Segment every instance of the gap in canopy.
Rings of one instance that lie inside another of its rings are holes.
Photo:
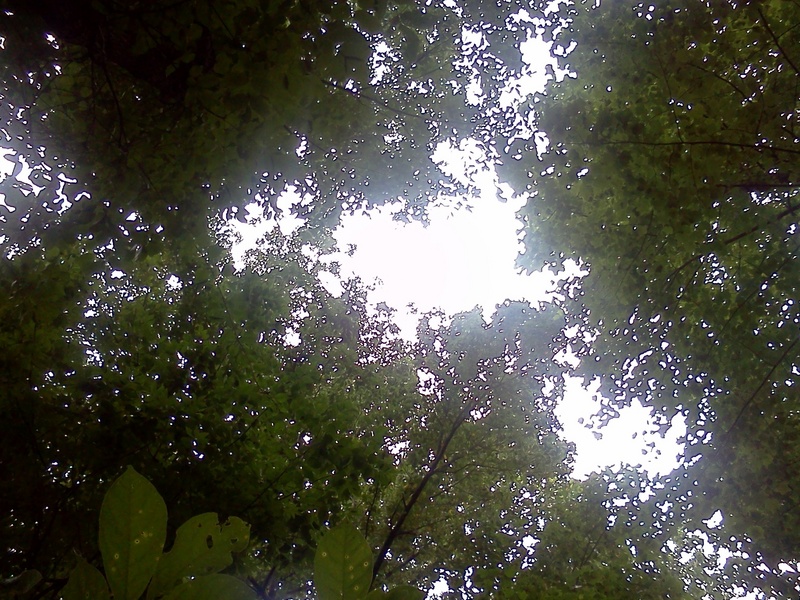
[[[507,300],[527,302],[534,306],[552,301],[558,294],[560,280],[585,274],[575,262],[566,272],[556,273],[549,269],[525,275],[515,264],[521,248],[521,223],[516,214],[525,198],[514,196],[508,188],[498,194],[492,175],[484,173],[481,193],[469,199],[440,198],[429,206],[429,223],[407,222],[393,218],[405,208],[402,201],[343,217],[334,233],[339,250],[320,258],[331,270],[322,270],[321,281],[332,294],[339,295],[348,279],[357,277],[368,286],[367,300],[372,308],[384,303],[392,309],[403,336],[412,341],[421,314],[439,309],[450,315],[479,306],[486,322],[490,322],[497,306]],[[567,392],[556,410],[566,438],[576,444],[577,454],[573,476],[582,479],[594,471],[627,465],[646,471],[651,476],[668,473],[679,464],[686,427],[681,417],[674,418],[666,434],[661,436],[653,412],[635,399],[604,427],[599,427],[594,416],[603,405],[596,382],[584,388],[576,378],[567,380]],[[303,224],[292,212],[292,206],[307,201],[289,189],[277,199],[278,213],[264,214],[264,202],[249,205],[246,223],[232,221],[242,241],[232,249],[239,258],[266,232],[276,228],[289,237]]]

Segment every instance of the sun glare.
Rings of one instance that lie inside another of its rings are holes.
[[[547,270],[525,275],[515,264],[522,247],[522,224],[516,214],[528,198],[524,195],[516,196],[508,186],[498,186],[485,149],[472,139],[442,141],[431,156],[441,172],[461,186],[471,186],[477,192],[469,198],[440,196],[427,206],[428,224],[395,218],[405,208],[402,199],[367,211],[343,216],[334,234],[340,251],[320,258],[325,264],[339,266],[339,276],[323,272],[320,280],[333,295],[342,293],[342,282],[357,276],[369,287],[368,300],[373,306],[383,302],[396,310],[395,318],[403,337],[413,341],[421,314],[438,309],[450,315],[480,307],[485,321],[490,322],[498,304],[511,300],[536,304],[552,300],[558,288],[557,274]],[[580,478],[605,467],[627,465],[645,470],[651,475],[668,473],[677,466],[683,448],[679,442],[687,429],[681,418],[674,418],[666,435],[659,436],[652,412],[636,401],[601,429],[594,425],[593,416],[602,407],[596,386],[584,388],[575,380],[568,382],[567,393],[557,411],[566,438],[577,445],[577,458],[573,476]],[[501,102],[508,106],[521,103],[529,94],[542,91],[548,81],[547,66],[553,66],[549,43],[533,36],[520,46],[526,66],[517,79],[506,81]],[[233,249],[236,258],[254,239],[277,226],[286,235],[303,223],[291,216],[292,204],[304,201],[290,188],[278,198],[279,218],[263,219],[258,202],[248,207],[248,226],[235,225],[244,243]],[[577,265],[570,275],[578,275]]]
[[[519,206],[518,202],[485,199],[470,209],[453,210],[446,206],[439,206],[430,211],[430,223],[427,227],[420,223],[405,224],[392,218],[403,207],[399,204],[391,205],[372,211],[368,214],[345,217],[335,235],[340,248],[355,247],[351,255],[341,254],[337,258],[345,276],[359,276],[367,283],[379,283],[370,296],[376,301],[385,300],[398,311],[403,333],[407,338],[414,338],[418,313],[440,308],[451,314],[481,306],[486,321],[490,321],[496,304],[508,300],[546,301],[553,290],[550,273],[521,274],[514,264],[521,247],[515,213]]]

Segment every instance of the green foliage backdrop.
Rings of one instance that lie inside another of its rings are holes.
[[[452,598],[729,598],[745,588],[788,599],[797,595],[799,461],[797,206],[800,64],[800,7],[793,1],[524,2],[375,0],[322,2],[314,0],[78,0],[5,0],[0,13],[3,148],[11,174],[0,183],[0,287],[0,596],[43,598],[202,598],[208,596],[414,598],[435,586]],[[505,301],[487,326],[477,310],[454,316],[423,315],[414,343],[399,338],[391,309],[369,307],[360,281],[346,282],[344,295],[332,297],[318,279],[340,215],[402,198],[401,219],[426,220],[426,207],[442,193],[473,200],[474,185],[442,174],[429,157],[438,144],[470,139],[483,151],[482,164],[524,196],[525,269],[577,260],[591,273],[584,280],[562,279],[557,300],[545,307]],[[656,411],[665,429],[676,414],[687,417],[686,451],[676,472],[654,480],[632,469],[570,480],[573,446],[564,440],[554,412],[569,374],[602,379],[605,419],[636,398]],[[270,218],[297,216],[304,224],[292,236],[273,229],[240,265],[232,263],[228,219],[241,219],[254,199]],[[547,90],[533,92],[520,83],[533,69],[519,45],[532,37],[552,45]],[[364,557],[358,564],[321,560],[327,543]],[[290,188],[304,199],[289,209],[278,206],[277,197]],[[730,548],[728,560],[702,553],[705,541]],[[576,367],[555,359],[568,347],[581,361]],[[706,522],[718,509],[725,519],[717,529]]]

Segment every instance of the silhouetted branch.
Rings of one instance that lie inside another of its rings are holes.
[[[322,79],[323,83],[333,88],[347,93],[359,99],[365,99],[380,108],[388,110],[398,115],[414,118],[422,120],[427,120],[424,116],[395,108],[375,97],[361,91],[349,89],[334,81]]]
[[[415,488],[408,502],[404,502],[404,507],[397,520],[391,528],[379,552],[373,567],[373,582],[379,572],[392,545],[400,534],[403,526],[428,483],[436,472],[450,443],[469,413],[470,406],[466,406],[460,412],[448,433],[441,442],[433,460],[429,465],[427,471]]]
[[[728,435],[738,423],[748,407],[753,401],[764,386],[769,382],[772,375],[788,355],[791,350],[795,347],[800,338],[796,337],[792,343],[788,345],[782,354],[769,371],[755,390],[744,403],[736,417],[726,431]]]
[[[772,219],[765,223],[760,225],[756,225],[747,230],[740,233],[730,238],[723,240],[723,245],[729,245],[753,233],[761,230],[767,226],[775,223],[787,216],[796,212],[800,209],[800,205],[790,206],[782,211]],[[676,275],[689,265],[698,260],[708,255],[706,251],[705,253],[699,253],[694,255],[672,271],[666,280],[665,285],[668,285]]]
[[[765,28],[775,43],[778,49],[785,58],[788,64],[790,65],[797,75],[800,75],[800,71],[780,44],[778,38],[770,26],[760,7],[757,7],[757,11]]]
[[[777,153],[800,154],[800,149],[786,148],[755,143],[751,144],[731,142],[727,142],[719,140],[668,141],[662,142],[650,142],[639,140],[603,140],[594,142],[582,142],[583,145],[594,146],[629,145],[637,146],[658,147],[702,146],[716,146],[754,150],[759,152],[766,151],[771,151]]]

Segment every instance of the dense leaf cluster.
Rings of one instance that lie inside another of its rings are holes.
[[[154,0],[149,2],[8,0],[2,10],[2,126],[11,174],[1,183],[0,422],[0,596],[71,597],[70,572],[118,595],[97,514],[111,485],[129,465],[154,483],[169,509],[167,553],[191,546],[179,526],[201,512],[239,517],[250,524],[250,545],[222,567],[258,598],[308,597],[316,547],[340,538],[366,557],[363,534],[376,559],[357,576],[375,592],[446,584],[448,597],[525,598],[631,598],[730,597],[742,586],[792,598],[799,552],[797,380],[797,214],[800,9],[794,1],[576,3],[263,0]],[[470,178],[446,177],[429,158],[437,144],[470,138],[484,152],[479,162],[526,197],[524,266],[534,269],[576,258],[592,272],[580,283],[565,277],[552,304],[503,303],[487,325],[478,313],[423,316],[414,343],[401,340],[388,307],[369,307],[360,281],[335,298],[319,283],[332,228],[342,213],[403,198],[403,218],[425,219],[425,206],[445,193],[473,200]],[[679,413],[691,423],[682,464],[672,475],[653,481],[631,469],[570,481],[573,447],[561,437],[554,410],[570,373],[602,378],[609,416],[633,398],[657,409],[665,426]],[[274,226],[240,265],[232,260],[229,218],[242,218],[254,200],[274,222],[293,215],[305,223],[291,235]],[[534,93],[522,84],[534,70],[519,44],[533,38],[552,44],[547,91]],[[705,538],[734,552],[723,567],[702,553]],[[154,596],[179,587],[192,573],[177,568]],[[725,519],[721,530],[703,524],[718,509]],[[289,208],[277,201],[289,189],[302,199]],[[582,361],[576,368],[559,358],[568,348]],[[39,574],[22,588],[14,575]],[[323,531],[347,523],[324,542]]]
[[[667,483],[664,499],[709,516],[719,508],[740,542],[751,537],[771,568],[796,557],[800,541],[796,493],[800,480],[796,393],[798,362],[797,186],[799,177],[798,98],[800,47],[795,2],[707,3],[661,2],[652,5],[622,2],[583,12],[579,7],[568,30],[579,44],[564,60],[578,76],[553,85],[537,108],[540,126],[551,139],[545,154],[528,159],[537,166],[526,214],[529,225],[525,262],[530,266],[572,255],[587,261],[593,274],[584,286],[587,327],[599,334],[581,368],[585,376],[605,375],[607,395],[624,403],[638,397],[665,413],[665,424],[676,411],[687,415],[691,423],[684,463],[697,465]]]

